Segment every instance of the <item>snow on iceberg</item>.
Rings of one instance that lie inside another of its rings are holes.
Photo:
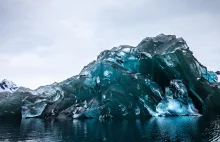
[[[0,92],[8,92],[13,93],[14,92],[19,88],[14,82],[4,79],[4,81],[3,79],[1,83],[0,81]]]

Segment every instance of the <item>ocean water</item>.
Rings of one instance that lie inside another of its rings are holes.
[[[29,119],[25,119],[21,121],[7,120],[0,120],[0,141],[15,141],[52,142],[62,141],[79,142],[87,142],[91,141],[98,142],[98,141],[102,142],[131,142],[146,141],[144,142],[153,141],[196,141],[200,142],[203,141],[220,141],[220,115],[205,115],[207,116],[191,117],[154,117],[144,120],[111,120],[101,121],[92,119],[88,120],[59,121],[55,120]]]

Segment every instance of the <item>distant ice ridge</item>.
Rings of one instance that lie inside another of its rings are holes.
[[[0,92],[8,92],[12,93],[15,92],[19,87],[13,82],[5,79],[1,82],[0,83]]]

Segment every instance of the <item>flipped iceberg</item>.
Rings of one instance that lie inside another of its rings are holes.
[[[49,118],[54,117],[59,119],[74,118],[96,118],[105,119],[112,118],[161,116],[172,115],[198,115],[204,113],[208,110],[218,112],[220,107],[220,91],[217,75],[213,72],[208,71],[193,55],[186,43],[182,38],[177,38],[172,35],[167,35],[161,34],[155,37],[148,37],[143,40],[135,47],[124,45],[108,50],[103,51],[97,58],[97,60],[92,62],[81,71],[79,75],[70,78],[59,83],[56,83],[33,90],[21,87],[13,93],[5,93],[1,99],[0,104],[0,116],[9,116],[16,115],[24,118],[33,117]]]

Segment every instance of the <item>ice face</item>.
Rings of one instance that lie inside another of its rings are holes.
[[[194,105],[191,99],[188,95],[187,90],[185,86],[182,82],[181,80],[172,80],[170,84],[170,87],[167,87],[165,93],[166,91],[164,99],[157,105],[156,109],[158,114],[156,115],[160,116],[179,115],[200,115]]]
[[[202,75],[207,81],[212,82],[218,82],[218,77],[216,73],[212,71],[206,71],[208,70],[204,67],[201,67],[201,71]]]
[[[155,37],[148,37],[143,40],[135,47],[124,45],[101,52],[96,61],[92,62],[83,68],[79,75],[67,79],[59,83],[55,83],[51,85],[43,86],[35,90],[26,89],[20,87],[16,92],[8,93],[1,95],[0,108],[0,116],[9,116],[21,113],[23,118],[32,117],[37,117],[46,118],[55,117],[60,119],[77,118],[97,118],[101,119],[116,118],[127,118],[131,117],[136,118],[154,116],[181,115],[197,115],[211,110],[217,112],[220,110],[220,86],[217,82],[218,79],[215,73],[207,70],[193,55],[186,43],[182,38],[176,38],[176,36],[161,34]]]
[[[32,104],[26,106],[22,106],[22,118],[27,118],[36,117],[40,116],[47,105],[47,103],[46,103],[42,101],[43,102],[40,102]]]

